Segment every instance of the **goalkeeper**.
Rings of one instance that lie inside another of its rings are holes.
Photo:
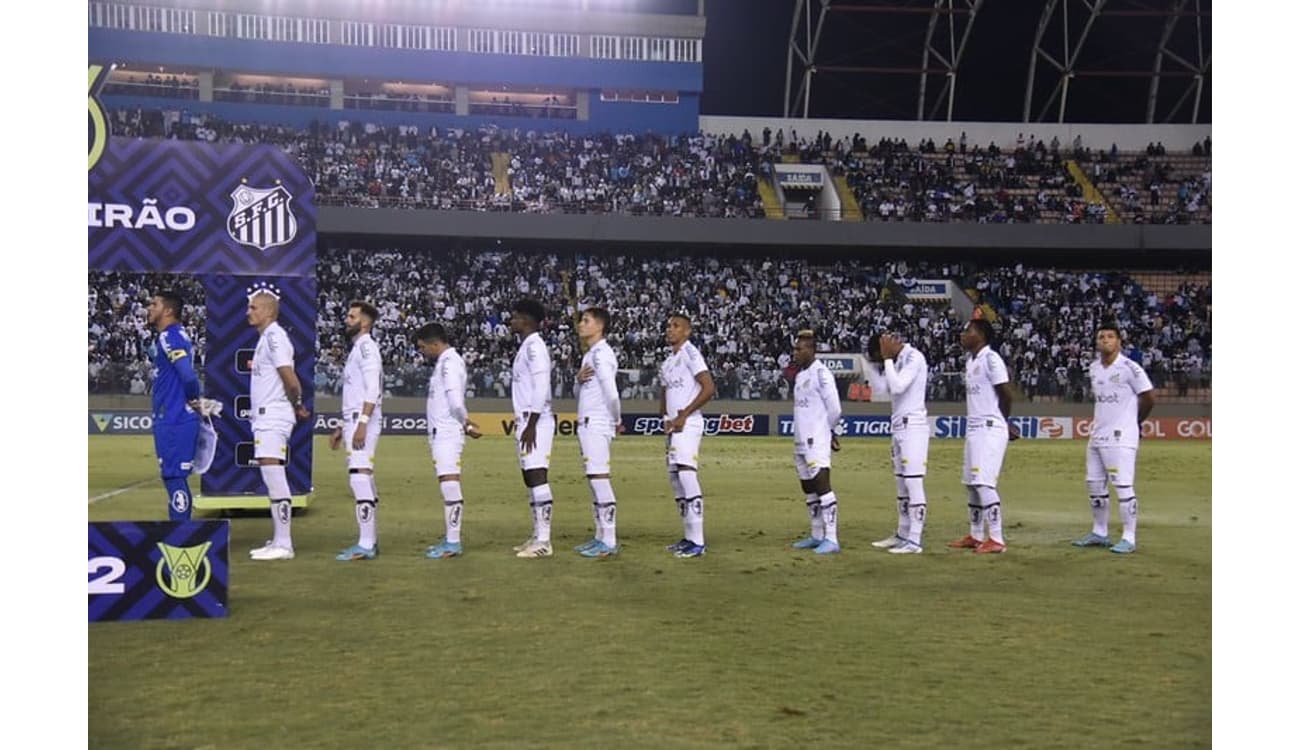
[[[155,448],[159,463],[161,476],[169,498],[169,518],[173,521],[189,521],[193,502],[187,478],[194,468],[196,444],[200,428],[200,404],[201,386],[193,362],[193,347],[180,322],[183,305],[181,297],[174,291],[160,291],[152,299],[147,309],[148,323],[159,333],[150,351],[155,371],[152,394],[153,429]]]

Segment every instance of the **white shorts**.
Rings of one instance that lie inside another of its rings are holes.
[[[831,434],[828,430],[823,433],[819,433],[811,437],[795,443],[794,450],[794,462],[797,475],[802,480],[812,480],[823,469],[829,469],[831,465]]]
[[[272,419],[259,419],[253,423],[254,447],[254,459],[267,458],[279,459],[283,461],[287,459],[288,445],[294,422]]]
[[[1087,452],[1086,477],[1088,482],[1109,482],[1113,485],[1130,487],[1134,484],[1137,449],[1129,447],[1102,447],[1089,445]]]
[[[429,443],[436,476],[460,475],[461,471],[463,449],[465,444],[465,436],[462,430],[446,429],[429,437]]]
[[[928,448],[930,437],[930,429],[927,421],[919,426],[909,426],[894,432],[891,439],[891,455],[893,471],[896,476],[905,477],[922,477],[926,475],[928,459]]]
[[[555,419],[553,415],[540,415],[536,425],[536,439],[532,452],[524,453],[520,439],[521,435],[528,421],[516,415],[515,422],[516,426],[515,435],[520,466],[522,470],[548,469],[555,431]]]
[[[965,444],[962,484],[996,487],[1008,443],[1008,429],[1004,426],[980,426],[972,430],[969,424]]]
[[[682,432],[676,432],[668,436],[666,450],[667,456],[666,460],[670,468],[674,465],[687,466],[698,469],[700,444],[703,433],[703,425],[702,420],[696,423],[687,422]]]
[[[354,419],[346,419],[342,427],[343,433],[343,446],[347,451],[347,469],[365,469],[374,470],[374,457],[381,431],[382,416],[376,413],[372,415],[371,421],[366,425],[366,437],[362,450],[356,450],[352,449],[352,441],[358,422]]]
[[[607,424],[601,423],[580,421],[577,432],[580,449],[586,475],[610,474],[611,445],[614,435],[614,429]]]

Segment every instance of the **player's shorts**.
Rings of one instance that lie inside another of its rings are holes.
[[[517,415],[515,419],[515,436],[520,466],[522,470],[548,469],[555,431],[555,418],[553,414],[543,414],[537,419],[535,442],[532,451],[525,453],[520,440],[523,431],[527,425],[528,420]]]
[[[176,478],[188,476],[192,472],[199,429],[199,420],[197,415],[187,419],[157,420],[153,423],[153,431],[155,450],[159,462],[161,478]]]
[[[461,474],[462,456],[466,438],[463,429],[448,427],[439,430],[429,436],[429,442],[431,454],[435,467],[435,474],[437,477]]]
[[[810,480],[816,477],[820,471],[831,467],[831,432],[828,430],[796,442],[794,448],[794,462],[797,475],[802,480]]]
[[[968,485],[996,487],[1009,439],[1006,424],[991,424],[968,420],[965,444],[962,483]]]
[[[254,448],[254,459],[271,458],[287,461],[289,439],[294,425],[293,420],[287,420],[262,417],[253,422]]]
[[[365,469],[374,470],[374,458],[382,428],[382,416],[377,410],[372,415],[366,426],[366,435],[363,447],[360,451],[352,448],[352,440],[359,422],[349,414],[344,420],[342,427],[343,446],[347,451],[347,469]]]
[[[1087,482],[1103,482],[1107,481],[1116,486],[1130,486],[1134,485],[1137,449],[1130,447],[1099,447],[1090,445],[1087,450],[1086,475]]]
[[[579,421],[577,434],[585,472],[588,476],[610,473],[611,444],[616,430],[607,420],[597,420],[584,418]]]
[[[892,466],[895,475],[903,477],[922,477],[926,475],[928,459],[928,449],[930,438],[930,427],[928,421],[921,421],[916,424],[908,424],[901,417],[892,428],[891,449]]]
[[[669,467],[676,465],[686,466],[698,469],[700,445],[703,433],[703,419],[694,422],[688,419],[682,432],[675,432],[667,438],[667,455],[666,460]]]

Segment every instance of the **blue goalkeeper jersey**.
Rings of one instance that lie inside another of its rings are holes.
[[[156,420],[177,420],[187,418],[198,418],[195,413],[186,409],[186,403],[201,396],[201,386],[193,363],[193,348],[189,339],[179,323],[174,323],[160,333],[151,348],[151,353],[155,370],[152,398],[153,414]]]

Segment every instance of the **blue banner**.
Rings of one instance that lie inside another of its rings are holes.
[[[228,610],[229,567],[228,563],[229,523],[223,519],[185,522],[117,522],[88,524],[88,618],[90,622],[124,620],[208,618],[226,617]]]
[[[840,437],[889,437],[893,434],[889,415],[847,415],[841,417],[834,432]],[[792,415],[781,415],[778,420],[778,436],[794,437],[794,420]]]
[[[762,414],[751,414],[735,415],[725,414],[704,414],[705,425],[704,434],[709,436],[718,435],[763,436],[770,434],[770,416]],[[661,415],[638,413],[629,414],[625,413],[622,417],[625,434],[634,435],[648,435],[663,434]]]

